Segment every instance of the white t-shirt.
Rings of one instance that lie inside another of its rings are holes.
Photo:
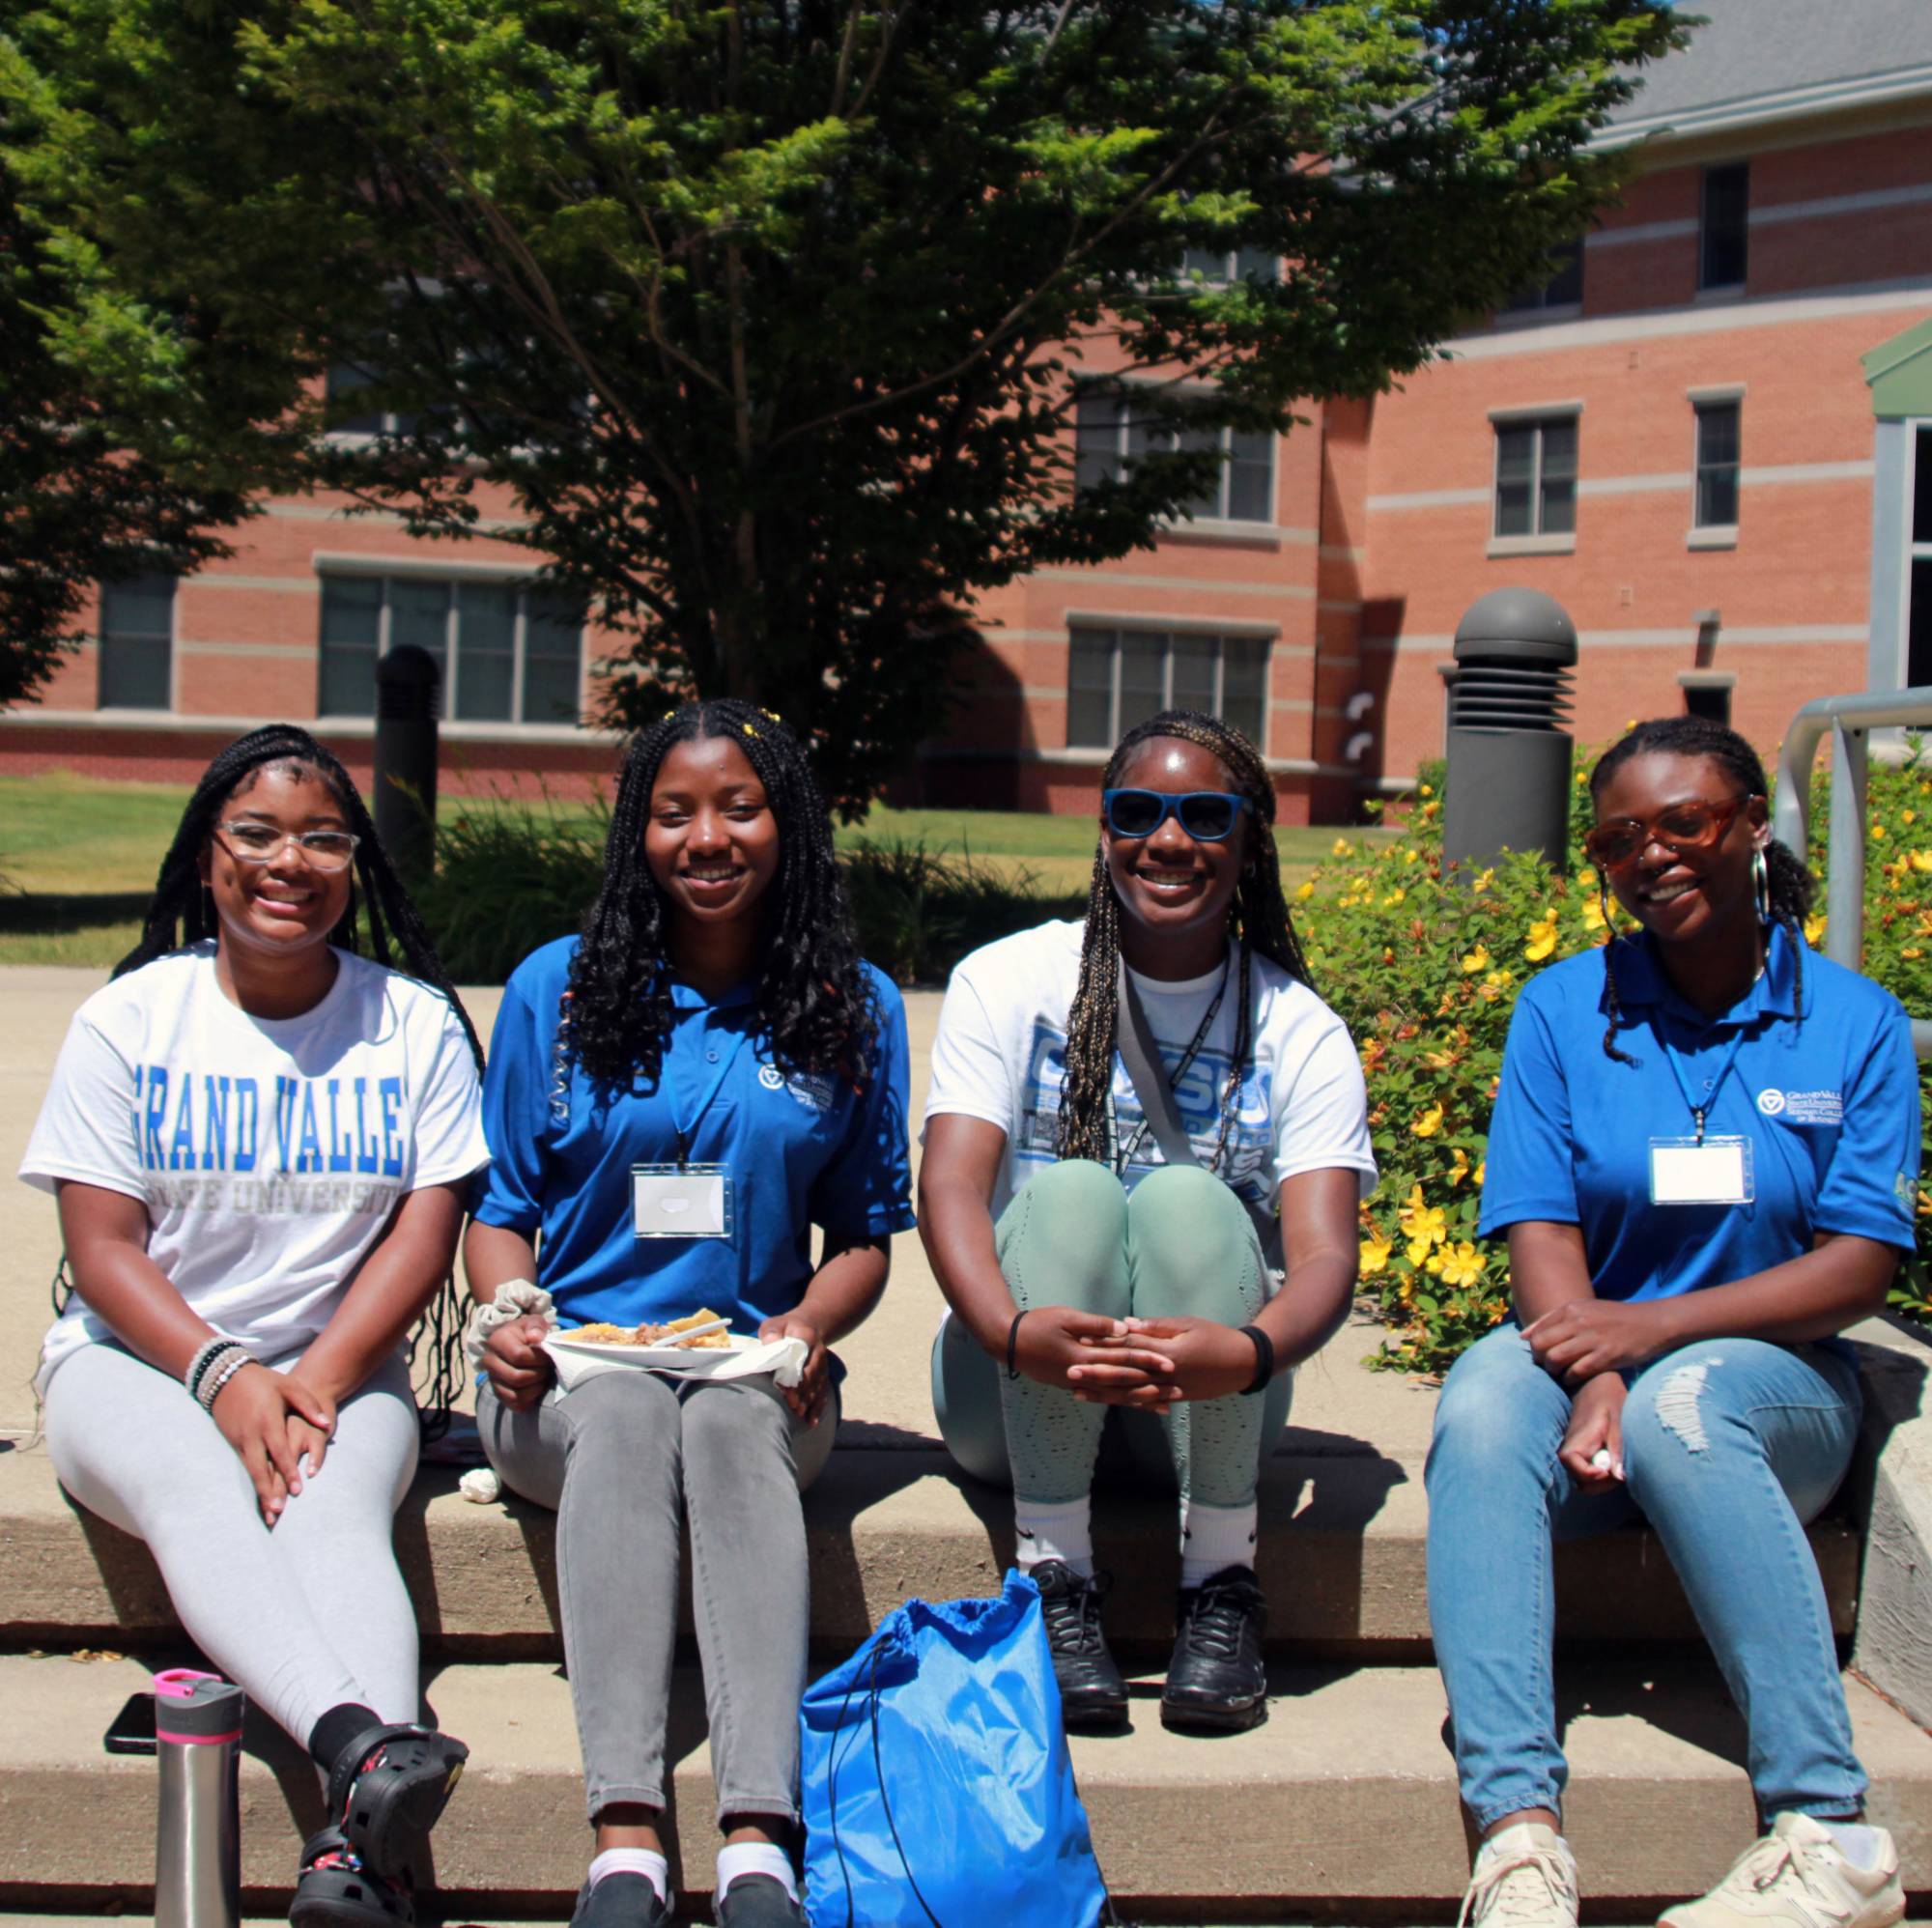
[[[1067,1013],[1077,988],[1084,922],[1056,921],[995,942],[962,959],[952,977],[935,1035],[925,1118],[956,1113],[985,1120],[1006,1131],[1007,1143],[990,1205],[995,1219],[1038,1170],[1056,1160]],[[1228,1149],[1216,1171],[1253,1209],[1272,1216],[1283,1181],[1300,1172],[1328,1168],[1355,1169],[1365,1198],[1377,1183],[1360,1063],[1343,1022],[1305,985],[1258,953],[1252,960],[1253,1033]],[[1213,1162],[1236,1030],[1239,966],[1231,943],[1227,995],[1174,1097],[1201,1164]],[[1131,975],[1171,1078],[1224,978],[1220,968],[1201,978],[1174,983]],[[1143,1110],[1117,1052],[1112,1075],[1118,1144],[1128,1144],[1142,1121]],[[1144,1134],[1122,1177],[1129,1189],[1164,1160],[1151,1131]]]
[[[81,1181],[144,1201],[150,1217],[149,1254],[198,1317],[268,1360],[297,1351],[319,1334],[404,1193],[466,1177],[487,1163],[477,1070],[457,1014],[436,989],[353,954],[339,952],[336,981],[317,1007],[287,1021],[250,1017],[220,991],[212,939],[157,959],[93,994],[74,1016],[19,1171],[22,1179],[51,1193],[57,1179]],[[73,1348],[114,1336],[76,1295],[44,1340],[38,1386]]]

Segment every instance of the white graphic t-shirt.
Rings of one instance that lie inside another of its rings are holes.
[[[951,978],[934,1043],[925,1118],[956,1113],[985,1120],[1005,1130],[1008,1142],[989,1206],[996,1219],[1039,1168],[1056,1160],[1068,1010],[1077,987],[1084,922],[1056,921],[988,945],[962,960]],[[1344,1024],[1310,989],[1258,954],[1252,960],[1253,1027],[1248,1068],[1241,1081],[1228,1149],[1215,1169],[1252,1209],[1272,1216],[1284,1179],[1311,1169],[1357,1170],[1364,1198],[1377,1183],[1361,1065]],[[1239,967],[1231,945],[1226,994],[1197,1055],[1175,1090],[1177,1105],[1202,1165],[1213,1163],[1236,1032]],[[1172,982],[1132,976],[1171,1079],[1223,981],[1219,969],[1199,979]],[[1112,1071],[1118,1145],[1134,1140],[1144,1113],[1118,1053]],[[1165,1161],[1151,1131],[1142,1134],[1122,1177],[1128,1188]]]
[[[216,984],[213,940],[156,960],[95,993],[75,1014],[18,1174],[44,1191],[67,1178],[139,1198],[149,1209],[149,1254],[197,1316],[268,1360],[298,1350],[323,1330],[352,1277],[406,1192],[466,1177],[487,1163],[477,1070],[457,1015],[440,992],[368,960],[339,951],[336,981],[320,1005],[297,1018],[270,1021],[245,1014]],[[44,1340],[38,1386],[74,1347],[113,1337],[76,1294]]]

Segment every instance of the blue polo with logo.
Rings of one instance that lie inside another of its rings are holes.
[[[673,1030],[658,1085],[614,1092],[562,1062],[557,1049],[558,1015],[577,938],[545,945],[525,960],[509,979],[495,1027],[484,1086],[484,1126],[493,1157],[473,1210],[479,1221],[537,1237],[537,1283],[552,1293],[563,1324],[664,1320],[708,1306],[746,1331],[799,1303],[811,1274],[810,1229],[877,1237],[912,1227],[907,1127],[909,1070],[904,1007],[895,985],[869,965],[864,967],[876,1001],[878,1035],[863,1090],[828,1077],[781,1073],[759,1036],[753,986],[748,983],[713,1003],[689,986],[672,983]],[[724,1166],[731,1177],[734,1227],[731,1238],[637,1238],[633,1229],[633,1166],[676,1161],[681,1122],[691,1162]]]
[[[1598,1297],[1619,1300],[1656,1299],[1741,1279],[1811,1250],[1814,1233],[1855,1234],[1904,1249],[1912,1248],[1921,1136],[1917,1069],[1904,1007],[1875,983],[1826,959],[1775,926],[1763,975],[1728,1011],[1709,1019],[1676,994],[1648,937],[1616,940],[1608,954],[1617,988],[1616,1046],[1636,1063],[1621,1063],[1605,1055],[1605,953],[1599,950],[1557,963],[1526,983],[1512,1017],[1487,1155],[1479,1232],[1493,1236],[1520,1220],[1578,1224]],[[1694,1120],[1663,1048],[1667,1039],[1694,1102],[1707,1105],[1706,1135],[1749,1139],[1756,1195],[1749,1205],[1651,1205],[1650,1141],[1694,1136]]]

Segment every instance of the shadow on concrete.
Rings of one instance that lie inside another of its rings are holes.
[[[142,920],[151,900],[152,893],[49,893],[25,892],[17,893],[0,893],[0,933],[17,936],[50,936],[69,935]]]

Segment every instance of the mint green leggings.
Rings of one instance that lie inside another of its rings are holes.
[[[1043,1169],[1011,1202],[996,1226],[996,1246],[1003,1273],[1019,1308],[1059,1304],[1116,1318],[1192,1314],[1235,1326],[1250,1323],[1267,1299],[1270,1278],[1252,1221],[1229,1186],[1199,1167],[1165,1167],[1148,1176],[1128,1194],[1109,1169],[1094,1161],[1066,1160]],[[934,1406],[946,1444],[964,1470],[1040,1505],[1078,1499],[1090,1489],[1108,1406],[1078,1403],[1067,1391],[1007,1374],[968,1337],[960,1320],[947,1320],[935,1344],[932,1364]],[[1183,1497],[1220,1508],[1246,1505],[1256,1497],[1261,1453],[1281,1433],[1292,1396],[1292,1375],[1284,1373],[1265,1395],[1178,1403],[1159,1423]],[[1159,1450],[1151,1416],[1121,1410],[1137,1459],[1144,1464]]]

